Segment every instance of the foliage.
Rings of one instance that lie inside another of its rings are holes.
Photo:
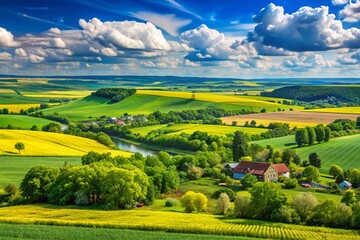
[[[172,198],[167,198],[165,201],[165,206],[168,207],[173,207],[178,205],[178,201],[176,199]]]
[[[114,103],[121,101],[130,96],[136,93],[136,90],[134,89],[116,88],[104,88],[97,90],[98,91],[92,93],[93,96],[96,96],[105,98],[110,99],[111,102]]]
[[[295,140],[299,147],[303,146],[309,143],[308,131],[305,129],[299,129],[298,131],[297,129],[295,136]]]
[[[339,176],[344,174],[344,171],[340,166],[336,165],[332,165],[329,170],[329,174],[331,175],[335,178],[337,178]]]
[[[346,190],[344,194],[342,199],[341,200],[342,203],[344,203],[349,206],[350,205],[351,205],[357,201],[357,199],[356,194],[354,190]]]
[[[59,174],[59,170],[54,168],[42,166],[35,166],[30,169],[26,174],[20,186],[20,189],[22,193],[22,196],[26,198],[30,202],[46,202],[48,199],[46,192],[49,187],[55,180]]]
[[[232,149],[234,162],[238,162],[240,158],[247,155],[248,146],[247,141],[243,133],[239,131],[236,131],[234,135],[234,137],[232,145]]]
[[[45,124],[42,128],[42,131],[52,132],[56,132],[57,133],[61,132],[61,128],[60,124],[53,122],[51,123],[50,123],[46,125]]]
[[[303,193],[295,195],[293,198],[292,205],[297,212],[301,219],[301,221],[305,221],[308,219],[307,218],[314,208],[318,205],[318,201],[316,197],[310,192],[303,192]]]
[[[19,152],[19,155],[21,151],[25,149],[25,144],[21,142],[17,142],[15,145],[15,150],[16,148]]]
[[[181,206],[185,208],[185,212],[190,213],[194,211],[199,212],[206,211],[207,205],[207,201],[208,201],[205,195],[201,193],[196,193],[192,191],[188,191],[181,199]]]
[[[310,127],[306,127],[306,130],[308,134],[308,143],[309,145],[313,145],[315,143],[316,139],[316,133],[314,129],[315,128]]]
[[[226,215],[228,211],[230,208],[230,200],[229,196],[225,193],[221,193],[217,201],[215,209],[215,213],[218,214],[222,215]]]
[[[307,166],[303,171],[303,175],[306,179],[306,181],[311,182],[316,181],[318,180],[320,176],[319,169],[313,166]]]
[[[294,179],[287,179],[284,183],[284,188],[289,189],[293,189],[297,187],[298,186],[298,182],[296,178],[292,178]]]
[[[246,190],[254,186],[258,181],[257,177],[251,174],[245,174],[245,175],[240,181],[243,189]]]
[[[230,201],[234,201],[235,197],[235,195],[234,191],[229,188],[222,188],[214,192],[212,196],[210,197],[217,199],[219,198],[222,193],[226,193],[230,200]]]
[[[318,154],[314,152],[315,153],[311,153],[309,156],[309,161],[310,165],[315,166],[313,167],[321,168],[321,160]]]
[[[4,189],[4,190],[6,193],[14,196],[15,195],[18,193],[18,187],[14,184],[8,184]]]
[[[234,217],[244,218],[250,216],[250,197],[239,194],[237,194],[234,201],[234,212],[233,210]]]
[[[347,180],[351,182],[354,188],[356,188],[360,187],[360,169],[357,169],[353,168],[348,171],[348,175]]]

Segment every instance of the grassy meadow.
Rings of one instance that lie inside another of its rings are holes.
[[[102,152],[110,152],[114,155],[130,156],[132,153],[119,150],[114,150],[91,139],[57,133],[22,130],[0,130],[0,155],[4,155],[17,156],[21,155],[26,156],[81,156],[91,151]],[[19,155],[18,151],[13,146],[18,142],[23,142],[25,145],[25,149]]]
[[[0,128],[5,128],[10,124],[18,128],[25,129],[30,129],[33,125],[37,125],[41,130],[41,127],[48,124],[52,122],[53,121],[42,118],[38,118],[32,117],[25,115],[11,115],[5,114],[7,115],[0,115]]]
[[[279,239],[325,239],[360,239],[358,231],[347,230],[318,227],[309,227],[303,226],[243,219],[230,219],[225,217],[207,214],[186,214],[188,213],[154,211],[143,209],[109,211],[89,209],[78,209],[74,207],[61,207],[50,205],[39,204],[35,205],[17,206],[0,208],[0,222],[6,223],[29,224],[57,225],[99,228],[130,229],[140,230],[163,231],[178,233],[190,233],[219,235],[240,236]]]
[[[359,152],[360,140],[360,134],[356,135],[347,136],[331,139],[328,143],[315,144],[315,145],[298,148],[295,142],[295,136],[289,136],[272,139],[264,140],[253,142],[262,145],[273,145],[277,149],[294,148],[300,156],[302,160],[308,159],[309,154],[313,152],[317,152],[322,160],[321,172],[327,172],[331,165],[336,164],[341,166],[345,169],[354,168],[360,168],[360,156]]]
[[[223,136],[234,133],[236,131],[241,131],[250,135],[256,134],[260,134],[267,131],[267,129],[259,128],[242,127],[234,126],[213,125],[205,124],[176,124],[172,126],[167,127],[166,123],[161,125],[157,125],[137,128],[131,129],[132,133],[138,134],[145,135],[151,131],[156,130],[166,130],[171,132],[167,135],[177,135],[183,133],[191,134],[196,131],[200,131],[209,133],[211,135],[218,135]]]
[[[23,178],[29,169],[34,166],[41,165],[55,167],[62,167],[66,161],[70,165],[76,165],[81,164],[80,157],[42,157],[20,156],[0,156],[0,188],[4,187],[8,184],[11,183],[19,186]]]

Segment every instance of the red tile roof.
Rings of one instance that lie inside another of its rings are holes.
[[[241,161],[234,169],[233,172],[246,174],[249,173],[255,175],[264,175],[264,174],[268,169],[271,165],[272,164],[259,162]]]
[[[283,173],[290,172],[289,168],[285,165],[287,164],[282,163],[280,164],[272,164],[272,168],[273,166],[274,168],[275,169],[277,173]]]

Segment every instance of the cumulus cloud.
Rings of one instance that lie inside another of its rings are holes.
[[[277,48],[281,48],[285,50],[298,52],[307,51],[321,51],[340,48],[356,48],[360,47],[360,30],[356,28],[344,29],[340,20],[335,20],[335,14],[329,14],[329,8],[325,6],[317,8],[303,7],[291,14],[285,14],[283,7],[275,5],[271,3],[260,11],[254,18],[254,21],[258,23],[254,30],[248,34],[248,40],[253,41],[266,46],[271,46]]]
[[[353,65],[360,64],[360,50],[358,51],[352,52],[343,56],[339,57],[336,61],[343,65]]]
[[[27,53],[24,49],[20,48],[19,48],[15,50],[15,55],[18,57],[27,57]]]
[[[103,48],[102,50],[101,48],[101,53],[106,56],[112,57],[113,56],[117,56],[116,50],[115,52],[112,48]]]
[[[339,15],[343,20],[345,22],[359,22],[360,20],[360,0],[359,0],[354,3],[351,2],[351,0],[347,6],[342,10],[341,10]]]
[[[283,66],[286,68],[296,69],[302,71],[303,71],[309,68],[324,67],[329,67],[335,65],[331,62],[327,61],[324,60],[322,55],[313,53],[311,52],[304,52],[306,53],[301,53],[296,56],[293,56],[285,58],[283,62]]]
[[[65,48],[66,46],[65,42],[60,38],[53,38],[50,40],[50,44],[52,47],[61,48]]]
[[[10,32],[5,29],[0,27],[0,46],[3,47],[14,47],[18,46],[18,44],[14,39],[14,37],[11,32]]]
[[[8,61],[12,59],[12,55],[10,53],[6,52],[1,52],[0,55],[0,61]]]
[[[51,28],[47,31],[51,34],[58,35],[61,35],[61,30],[57,28]]]
[[[149,22],[145,23],[140,23],[133,21],[109,22],[101,22],[98,18],[94,18],[87,22],[80,18],[79,24],[82,29],[82,32],[85,37],[89,39],[97,42],[102,45],[106,47],[114,47],[118,49],[129,49],[152,50],[170,50],[170,45],[164,37],[161,30],[157,29],[153,24]]]
[[[46,59],[42,56],[39,56],[34,54],[30,54],[29,59],[30,62],[33,63],[40,63],[44,61]]]
[[[332,0],[332,4],[335,5],[343,5],[349,2],[349,0]]]
[[[138,13],[133,13],[132,16],[142,20],[151,22],[152,23],[161,28],[171,35],[174,36],[178,36],[178,30],[187,25],[191,23],[192,21],[188,19],[182,19],[177,17],[173,14],[159,14],[151,12],[136,12]]]

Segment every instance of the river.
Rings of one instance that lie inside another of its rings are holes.
[[[138,145],[122,140],[118,138],[112,138],[113,142],[121,149],[126,151],[133,152],[133,153],[138,152],[142,154],[144,156],[150,155],[151,156],[156,156],[158,153],[158,151],[154,150]]]

